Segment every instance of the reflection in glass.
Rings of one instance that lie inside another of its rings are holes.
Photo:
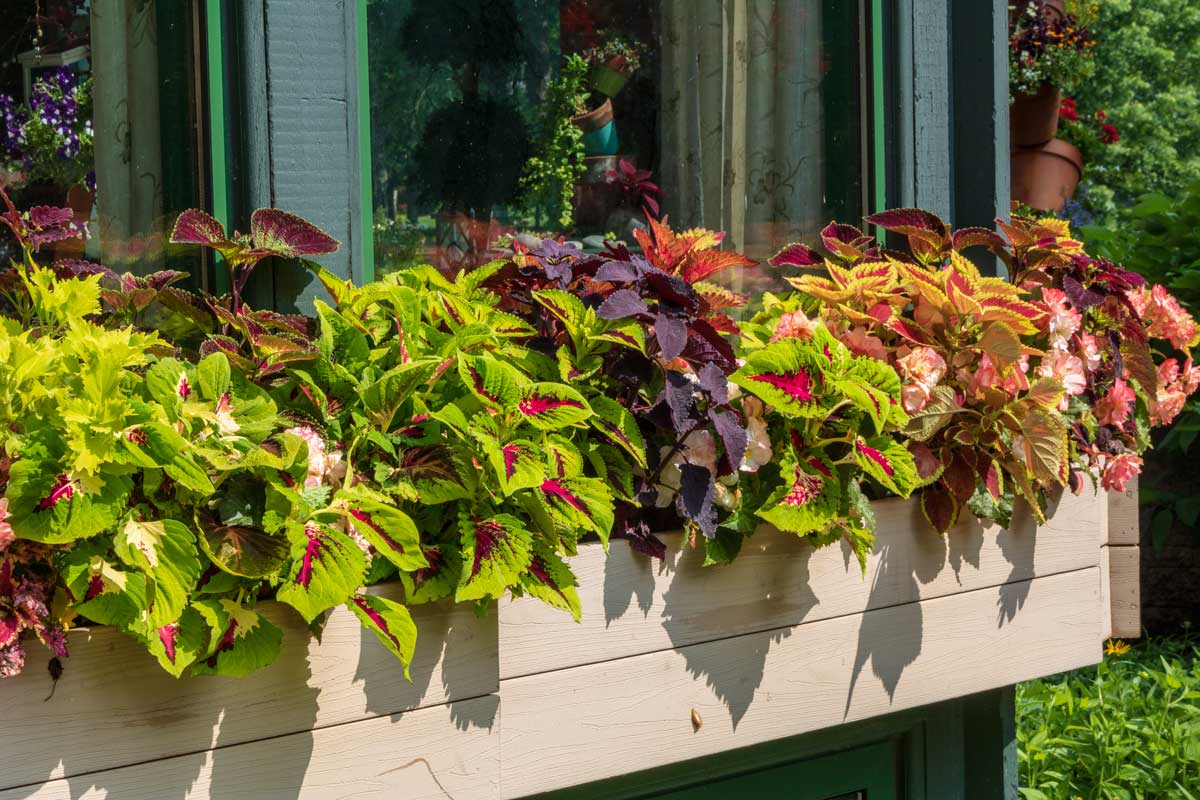
[[[859,4],[827,0],[367,0],[377,273],[417,262],[431,262],[448,271],[492,259],[500,245],[561,235],[598,248],[610,236],[634,245],[632,231],[645,225],[645,213],[668,214],[675,229],[700,226],[728,231],[726,244],[763,260],[783,243],[811,238],[831,217],[854,218],[863,211],[863,135]]]
[[[34,205],[69,206],[75,211],[75,223],[88,232],[87,241],[72,239],[47,246],[46,260],[87,258],[119,272],[146,274],[171,266],[191,271],[193,260],[173,258],[164,250],[164,230],[181,209],[203,204],[205,184],[200,167],[196,24],[197,8],[194,1],[152,2],[145,0],[2,0],[0,14],[11,26],[0,38],[0,182],[20,208]]]

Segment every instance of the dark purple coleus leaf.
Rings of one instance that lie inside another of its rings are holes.
[[[1062,281],[1063,289],[1074,308],[1081,313],[1104,302],[1104,294],[1085,288],[1080,281],[1070,275],[1064,275]]]
[[[689,284],[681,278],[671,275],[656,268],[650,268],[642,279],[642,284],[645,290],[651,292],[662,301],[693,314],[700,310],[700,301],[699,297]]]
[[[618,283],[627,283],[637,281],[650,272],[657,270],[642,256],[631,256],[626,259],[607,261],[598,268],[593,279],[598,281]]]
[[[681,319],[670,316],[664,313],[658,313],[654,321],[654,332],[661,351],[661,357],[668,362],[681,355],[687,343],[687,324]]]
[[[629,289],[619,289],[607,297],[597,309],[596,313],[599,318],[607,320],[616,320],[636,316],[649,314],[649,308],[636,291]]]
[[[720,469],[722,475],[730,474],[736,471],[741,464],[747,444],[747,433],[737,413],[731,410],[710,409],[708,413],[710,418],[723,446]]]
[[[687,342],[683,355],[690,364],[697,365],[711,362],[719,366],[726,374],[730,374],[738,368],[736,355],[728,340],[710,324],[703,319],[693,319],[689,322]]]
[[[677,495],[677,506],[681,514],[687,519],[696,523],[705,537],[710,539],[715,536],[717,528],[717,515],[714,503],[715,491],[715,479],[713,473],[703,466],[686,463],[680,466],[681,476],[680,490]]]
[[[666,553],[666,546],[664,542],[653,534],[648,523],[644,520],[639,520],[635,523],[625,519],[622,524],[618,525],[614,537],[628,540],[630,545],[635,551],[665,561]],[[653,490],[656,495],[657,490]]]
[[[676,431],[681,434],[689,429],[695,417],[695,387],[685,375],[675,371],[665,372],[666,383],[658,402],[665,402],[669,410],[672,424]]]
[[[715,364],[709,363],[702,366],[697,372],[699,387],[711,397],[712,402],[718,405],[724,405],[728,403],[728,380],[723,370]]]

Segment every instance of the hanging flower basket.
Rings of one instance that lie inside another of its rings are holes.
[[[1044,82],[1035,94],[1019,94],[1014,97],[1010,110],[1010,134],[1013,146],[1020,147],[1040,146],[1053,138],[1057,132],[1062,96],[1061,90]]]

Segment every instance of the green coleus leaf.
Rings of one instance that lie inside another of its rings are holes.
[[[395,601],[375,595],[355,594],[346,605],[360,620],[364,627],[374,632],[379,641],[401,661],[406,679],[410,678],[409,670],[416,644],[417,629],[406,606]]]
[[[23,457],[14,462],[9,472],[9,482],[5,494],[8,499],[9,522],[18,538],[51,544],[61,544],[92,536],[112,527],[126,510],[132,486],[128,476],[108,473],[101,477],[87,480],[73,479],[60,471],[57,462]]]
[[[793,339],[783,339],[748,355],[744,366],[731,376],[730,380],[745,390],[756,395],[784,415],[796,417],[824,417],[826,412],[821,403],[823,388],[823,369],[828,363],[824,355],[809,342]]]
[[[342,365],[352,374],[367,363],[370,355],[370,345],[364,334],[340,313],[320,300],[316,300],[314,304],[319,322],[319,331],[316,343],[319,351],[326,361]]]
[[[464,518],[460,523],[463,566],[455,597],[456,601],[460,601],[502,597],[509,587],[519,584],[522,573],[528,568],[532,555],[532,535],[516,517],[504,514],[500,514],[484,519]]]
[[[544,481],[537,491],[542,505],[556,524],[568,528],[597,533],[606,548],[614,519],[614,510],[611,492],[603,482],[593,478],[577,477],[573,478],[551,478]]]
[[[114,537],[113,546],[118,557],[126,564],[143,572],[150,580],[148,584],[147,625],[156,628],[178,620],[203,569],[197,553],[194,533],[185,525],[177,520],[141,521],[130,519]]]
[[[429,566],[421,549],[419,532],[413,520],[393,504],[386,496],[359,485],[340,489],[333,499],[333,505],[345,515],[347,525],[370,543],[380,555],[403,570],[414,570]]]
[[[581,615],[581,606],[576,587],[576,578],[564,560],[548,545],[541,541],[535,541],[531,560],[527,572],[521,577],[520,584],[522,591],[554,607],[567,611],[578,623]]]
[[[548,434],[542,438],[542,450],[545,455],[549,475],[558,478],[574,478],[583,474],[584,459],[578,448],[568,439],[562,436]]]
[[[196,368],[195,373],[200,392],[203,397],[213,399],[219,398],[231,391],[232,386],[230,365],[226,356],[221,353],[213,353],[200,361]]]
[[[214,564],[230,575],[247,578],[266,578],[275,575],[286,562],[289,552],[289,544],[286,536],[279,532],[269,532],[254,524],[224,524],[208,516],[197,514],[196,521],[200,533],[199,540],[201,548]]]
[[[286,528],[291,544],[292,570],[278,590],[277,599],[294,607],[309,622],[328,609],[346,602],[362,583],[366,570],[365,555],[350,537],[333,527],[311,520],[305,524],[289,523]]]
[[[477,437],[503,492],[506,496],[520,490],[538,487],[548,477],[544,452],[527,439],[514,439],[503,443],[496,436],[481,432]]]
[[[459,547],[431,546],[422,549],[429,566],[413,572],[400,572],[399,577],[405,588],[406,601],[412,606],[436,601],[453,595],[459,583],[462,564],[462,555]]]
[[[146,389],[152,399],[161,405],[167,412],[171,420],[178,419],[184,401],[190,398],[195,390],[193,383],[197,380],[189,365],[174,358],[163,358],[152,364],[147,370],[145,378]]]
[[[488,356],[473,356],[463,353],[459,355],[457,364],[460,377],[472,393],[489,408],[504,410],[513,409],[517,403],[521,386],[527,381],[515,368]]]
[[[75,546],[64,555],[61,568],[64,582],[73,601],[72,610],[99,624],[125,627],[136,621],[147,607],[147,588],[145,574],[125,570],[117,563],[107,557],[105,546],[97,539]]]
[[[867,439],[860,437],[856,438],[854,453],[857,463],[874,479],[893,493],[906,498],[920,483],[913,457],[909,450],[891,437],[884,436]]]
[[[844,393],[859,411],[866,413],[872,419],[876,434],[882,433],[887,423],[901,424],[905,415],[900,404],[900,379],[894,369],[884,362],[872,358],[856,357],[849,360],[849,365],[842,377],[835,382],[835,390]]]
[[[207,628],[204,619],[195,608],[185,608],[178,620],[155,628],[141,621],[132,626],[132,630],[141,637],[150,653],[154,655],[162,668],[177,678],[201,656],[207,639]]]
[[[835,468],[824,456],[811,452],[797,457],[787,454],[780,464],[780,475],[783,482],[766,500],[757,512],[760,517],[780,530],[802,535],[822,532],[837,519],[841,505],[842,485]]]
[[[423,359],[402,364],[386,372],[378,378],[362,388],[360,396],[363,407],[381,431],[390,431],[396,414],[415,390],[422,387],[428,389],[428,381],[440,363],[440,359]]]
[[[282,631],[258,612],[227,599],[197,600],[192,606],[208,628],[208,648],[192,666],[192,673],[242,677],[271,664],[277,657],[282,643]]]
[[[589,420],[591,424],[628,455],[635,465],[643,469],[647,467],[646,446],[634,415],[620,403],[609,398],[597,395],[588,402],[594,414]]]
[[[196,462],[192,455],[194,451],[191,443],[170,426],[160,422],[151,421],[128,432],[122,440],[129,462],[145,468],[161,468],[177,483],[203,496],[211,495],[215,489],[205,470]]]
[[[551,383],[535,383],[522,387],[517,405],[518,417],[522,422],[543,430],[554,430],[582,423],[592,416],[592,411],[587,402],[579,392],[563,384]]]
[[[589,310],[578,297],[566,291],[551,289],[547,289],[533,292],[533,298],[564,325],[569,335],[574,338],[589,325]],[[595,319],[593,314],[590,319]]]

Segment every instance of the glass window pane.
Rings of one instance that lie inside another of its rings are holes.
[[[146,274],[169,267],[199,274],[196,255],[177,256],[164,250],[165,229],[182,209],[207,205],[207,188],[200,147],[201,122],[197,1],[149,2],[145,0],[10,0],[4,3],[4,20],[16,22],[0,36],[0,182],[19,205],[71,205],[89,238],[53,243],[41,254],[46,260],[84,257],[118,271]]]
[[[862,214],[864,145],[860,3],[831,0],[368,0],[368,24],[377,273],[426,260],[449,271],[492,259],[497,237],[561,235],[595,248],[609,235],[633,245],[632,230],[645,225],[643,207],[668,214],[673,228],[701,226],[727,231],[727,245],[765,260],[783,243],[810,238],[833,217],[853,219]],[[745,276],[745,289],[765,285],[766,272]],[[565,126],[582,134],[581,150],[562,132]],[[572,57],[584,59],[583,67],[570,68]]]

